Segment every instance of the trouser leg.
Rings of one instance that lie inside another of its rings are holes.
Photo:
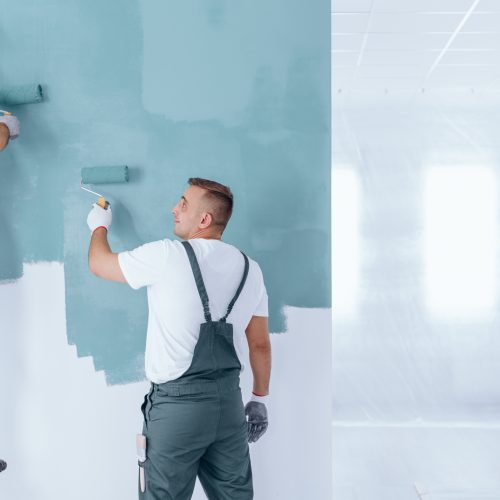
[[[152,404],[150,408],[146,404],[144,432],[147,440],[147,458],[143,465],[146,479],[146,492],[139,492],[139,500],[187,500],[191,499],[193,492],[200,459],[214,438],[218,419],[218,404],[215,398],[189,396],[167,397],[154,394],[152,398]]]
[[[249,500],[253,499],[252,473],[247,435],[245,414],[240,389],[222,395],[220,402],[221,406],[221,416],[216,439],[207,449],[200,461],[198,475],[204,490],[209,500]]]

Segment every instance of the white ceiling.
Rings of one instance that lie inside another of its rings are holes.
[[[389,91],[432,89],[491,89],[500,88],[500,0],[332,0],[332,39],[333,85],[335,90],[365,90],[382,89]]]

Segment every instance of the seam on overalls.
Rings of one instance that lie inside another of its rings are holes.
[[[141,406],[141,412],[143,416],[144,420],[144,425],[147,431],[148,429],[148,407],[150,403],[150,401],[149,397],[151,393],[153,387],[153,383],[152,382],[149,390],[147,394],[145,394],[144,401],[142,405]]]
[[[212,359],[214,370],[217,374],[219,367],[216,357],[214,353],[215,335],[211,335],[210,340],[210,351]]]
[[[149,404],[149,408],[147,408],[147,420],[149,423],[150,419],[150,413],[153,404],[152,397],[157,387],[153,382],[152,387],[148,395]]]
[[[216,388],[218,399],[218,412],[217,423],[215,429],[215,433],[214,440],[217,440],[217,437],[219,433],[220,425],[222,417],[222,403],[223,397],[222,399],[220,385],[216,380]]]

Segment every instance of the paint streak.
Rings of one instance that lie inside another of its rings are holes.
[[[173,237],[171,210],[191,176],[212,178],[230,185],[235,194],[235,212],[223,239],[238,246],[261,264],[270,299],[270,325],[272,332],[286,331],[282,306],[330,307],[330,149],[330,49],[329,2],[263,1],[242,4],[217,0],[207,2],[205,8],[191,0],[180,2],[153,0],[113,2],[75,1],[42,4],[31,0],[4,9],[0,41],[16,40],[16,50],[2,50],[0,85],[41,81],[47,101],[14,109],[22,122],[22,136],[0,156],[2,173],[0,229],[4,243],[0,247],[0,280],[20,278],[24,261],[64,260],[68,341],[77,346],[79,356],[92,355],[97,370],[104,370],[109,384],[122,383],[143,379],[143,355],[147,317],[145,291],[136,292],[123,285],[93,278],[87,268],[89,233],[85,220],[94,198],[79,189],[79,173],[82,166],[127,164],[131,168],[129,185],[103,186],[98,190],[112,202],[114,219],[110,234],[111,249],[118,252],[158,238]]]

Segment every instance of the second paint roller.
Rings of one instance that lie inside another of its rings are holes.
[[[7,106],[15,106],[25,104],[42,102],[43,98],[42,87],[38,84],[30,84],[26,85],[20,85],[8,87],[0,87],[0,104]]]
[[[100,194],[83,187],[84,184],[107,184],[128,182],[129,178],[128,166],[122,165],[117,165],[115,166],[89,167],[82,168],[81,173],[81,188],[98,196],[99,196],[98,205],[105,209],[109,208],[109,202]]]

